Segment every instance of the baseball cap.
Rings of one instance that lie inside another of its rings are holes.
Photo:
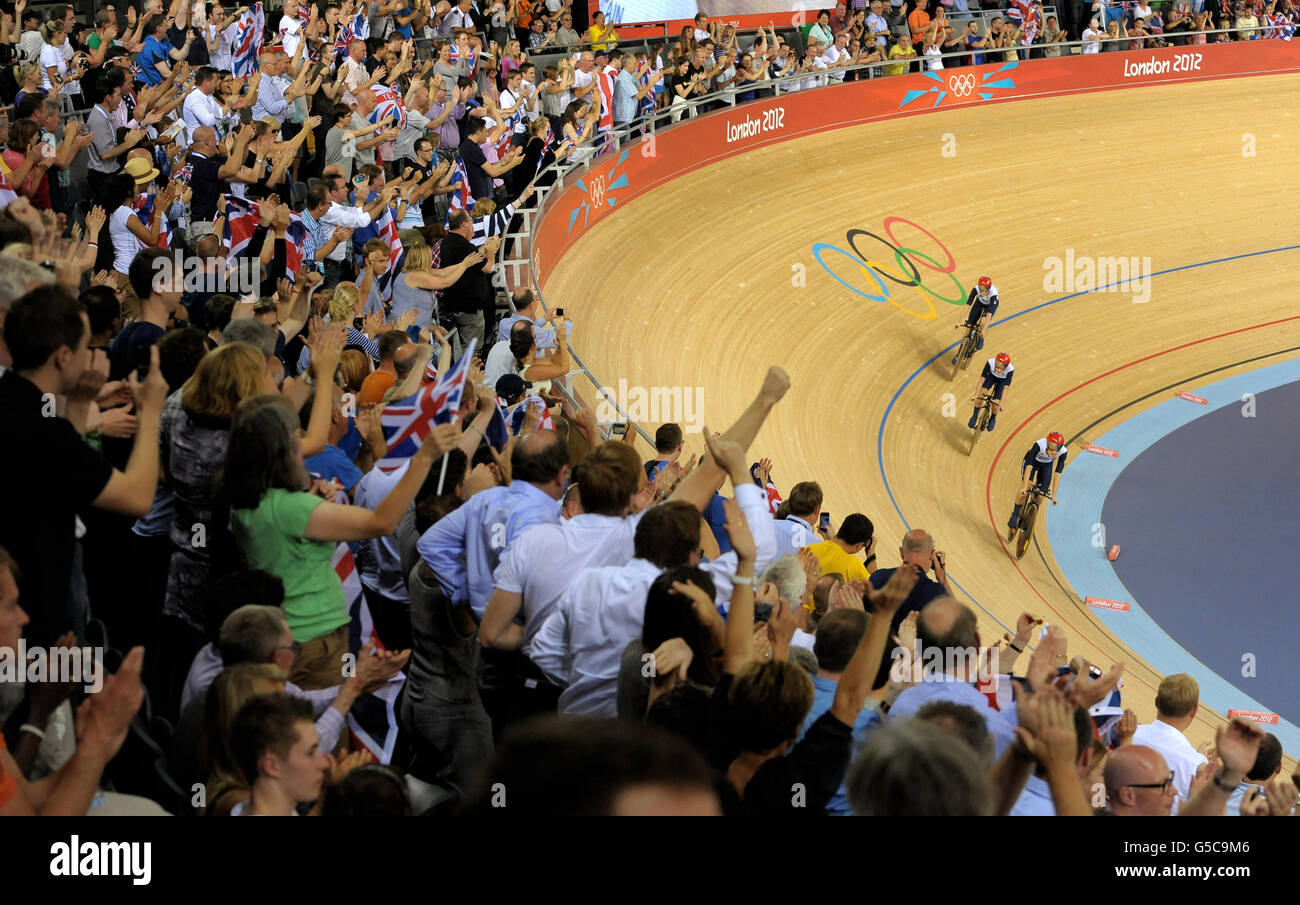
[[[499,378],[495,386],[496,394],[509,403],[517,401],[532,384],[515,374],[506,374]]]

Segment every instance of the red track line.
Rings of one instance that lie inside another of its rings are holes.
[[[1091,384],[1141,363],[1187,348],[1226,337],[1300,319],[1300,314],[1222,333],[1174,346],[1131,361],[1094,377],[1067,390],[1045,404],[1019,424],[1007,438],[999,449],[989,469],[986,484],[986,506],[991,525],[996,531],[998,540],[1009,560],[1020,576],[1039,599],[1073,631],[1074,627],[1065,618],[1025,575],[1003,539],[999,523],[993,516],[991,497],[991,485],[994,472],[1003,453],[1014,437],[1035,418],[1064,398]],[[1126,678],[1137,680],[1137,676],[1129,676],[1126,672]]]

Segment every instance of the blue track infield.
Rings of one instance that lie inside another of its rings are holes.
[[[1120,453],[1117,460],[1080,451],[1067,470],[1068,492],[1047,524],[1052,551],[1065,577],[1079,594],[1131,602],[1131,612],[1094,611],[1108,629],[1162,674],[1185,672],[1198,679],[1203,703],[1222,713],[1238,709],[1279,714],[1280,724],[1268,727],[1289,751],[1300,749],[1300,699],[1294,679],[1300,656],[1290,639],[1300,596],[1293,576],[1300,542],[1300,482],[1295,475],[1300,439],[1300,362],[1291,360],[1190,391],[1209,400],[1206,406],[1173,397],[1090,441]],[[1105,557],[1106,547],[1121,544],[1120,558],[1113,566]],[[1096,525],[1105,525],[1104,547],[1095,546]],[[1245,394],[1253,396],[1253,417],[1244,416]],[[1253,676],[1243,676],[1245,655],[1252,655]]]

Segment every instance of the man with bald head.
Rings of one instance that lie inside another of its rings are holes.
[[[902,691],[889,711],[891,720],[913,715],[927,703],[940,700],[971,707],[984,716],[995,741],[995,758],[1000,757],[1013,740],[1018,722],[1014,712],[1009,714],[993,709],[987,696],[976,687],[979,682],[979,653],[980,641],[975,613],[970,608],[943,594],[926,604],[917,621],[917,640],[921,649],[921,680]],[[884,680],[876,683],[877,688],[892,680],[887,669]],[[901,568],[920,569],[915,563],[905,563]]]
[[[1104,772],[1109,811],[1115,816],[1169,816],[1176,797],[1173,774],[1162,755],[1153,748],[1130,744],[1114,750],[1107,756]]]
[[[891,637],[896,634],[904,619],[912,612],[919,612],[931,601],[942,595],[951,593],[945,570],[946,561],[943,552],[935,550],[933,537],[923,529],[917,528],[906,533],[898,551],[904,567],[914,567],[921,574],[909,596],[894,614],[891,625]],[[895,568],[876,569],[869,578],[873,588],[880,591],[895,572]],[[885,684],[888,679],[890,658],[888,651],[877,673],[873,687],[878,688]],[[925,574],[933,569],[935,580],[931,579]]]
[[[236,133],[233,154],[229,157],[219,154],[215,129],[201,124],[193,130],[189,159],[192,169],[191,179],[190,222],[187,231],[187,241],[193,249],[202,237],[211,234],[216,215],[219,196],[229,193],[231,180],[247,183],[256,181],[254,174],[242,167],[245,149],[252,134],[250,126]]]
[[[536,430],[523,436],[515,445],[511,459],[512,484],[476,493],[469,501],[433,525],[420,539],[417,548],[455,605],[467,601],[478,619],[482,618],[493,590],[493,573],[512,542],[529,527],[540,524],[557,524],[560,519],[559,502],[570,473],[566,443],[552,430]]]

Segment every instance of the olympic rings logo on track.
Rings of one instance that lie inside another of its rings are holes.
[[[975,88],[976,80],[972,74],[966,73],[965,74],[955,75],[949,78],[949,87],[954,96],[959,97],[966,97],[972,94]]]
[[[937,237],[920,225],[903,217],[891,216],[884,219],[882,225],[885,237],[860,229],[849,230],[845,237],[853,253],[826,243],[816,243],[813,247],[813,256],[832,278],[854,293],[872,301],[887,302],[911,316],[923,320],[935,319],[937,313],[931,298],[953,305],[965,305],[967,293],[954,274],[956,263],[953,254]],[[852,285],[833,271],[822,258],[824,251],[832,251],[848,258],[874,281],[881,294],[876,295]],[[903,247],[894,232],[897,224],[913,227],[931,241],[947,262],[942,262],[914,248]],[[896,273],[870,258],[859,246],[859,241],[872,239],[891,251],[896,265],[904,272]],[[928,309],[923,312],[912,310],[896,301],[886,280],[906,288],[916,288]],[[956,294],[947,298],[925,285],[922,278],[922,269],[948,278],[954,284]]]

